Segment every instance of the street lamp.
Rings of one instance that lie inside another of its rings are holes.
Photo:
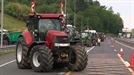
[[[76,26],[76,0],[74,0],[74,26]]]
[[[1,0],[1,49],[3,46],[3,21],[4,9],[4,0]]]

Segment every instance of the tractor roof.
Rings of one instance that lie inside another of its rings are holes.
[[[33,14],[29,14],[29,16],[40,16],[42,18],[56,18],[63,17],[63,15],[61,14],[35,14],[37,15]]]

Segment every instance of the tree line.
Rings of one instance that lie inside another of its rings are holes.
[[[99,2],[98,1],[88,0],[67,0],[65,1],[67,1],[67,16],[66,18],[68,23],[72,24],[76,26],[78,30],[83,30],[88,28],[89,29],[94,29],[98,31],[98,32],[102,32],[109,33],[117,34],[122,31],[123,26],[123,22],[122,18],[121,18],[119,13],[115,13],[112,9],[112,7],[108,8],[105,6],[101,6]],[[5,5],[5,12],[8,14],[21,20],[23,20],[26,15],[30,13],[31,0],[6,0]],[[38,13],[60,13],[60,2],[64,2],[65,0],[43,0],[37,0],[36,9]]]

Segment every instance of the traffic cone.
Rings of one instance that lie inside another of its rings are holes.
[[[133,52],[130,57],[130,67],[133,68],[134,68],[134,52]]]
[[[112,43],[111,47],[114,48],[115,47]]]
[[[119,53],[121,57],[124,56],[124,51],[122,47],[119,52]]]

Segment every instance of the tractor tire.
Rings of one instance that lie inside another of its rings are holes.
[[[34,46],[31,51],[30,54],[31,63],[32,69],[36,72],[50,72],[52,70],[53,66],[53,59],[51,50],[48,48],[44,46],[46,45],[36,45],[38,46]]]
[[[85,49],[80,46],[72,46],[70,47],[69,60],[69,65],[68,66],[69,70],[74,71],[81,71],[85,69],[87,64],[88,59],[87,58],[88,56],[85,50],[83,50]]]
[[[28,46],[27,46],[24,38],[22,37],[20,37],[17,44],[16,49],[16,59],[17,65],[19,69],[29,69],[31,68],[30,64],[30,60],[29,62],[27,54],[28,50]]]

